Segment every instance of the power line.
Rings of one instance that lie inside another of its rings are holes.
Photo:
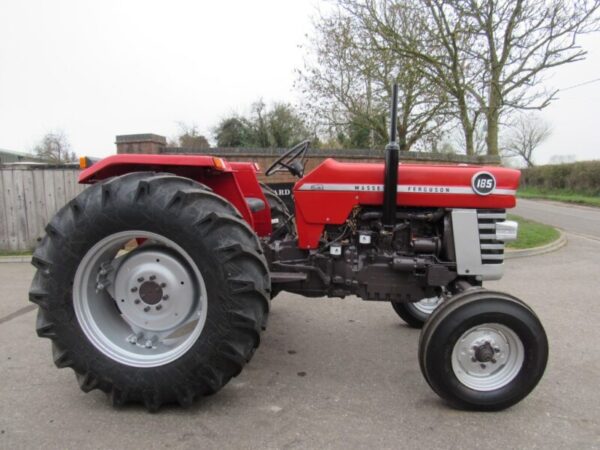
[[[560,91],[564,91],[573,89],[590,84],[600,81],[600,78],[597,78],[595,79],[590,80],[574,85],[564,88],[558,90]]]

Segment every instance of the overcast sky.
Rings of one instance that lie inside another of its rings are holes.
[[[76,153],[100,156],[115,153],[114,135],[151,132],[171,137],[177,132],[177,121],[195,124],[207,135],[219,120],[232,112],[245,113],[251,103],[261,97],[266,101],[299,101],[298,93],[293,90],[294,69],[301,66],[303,51],[299,48],[311,31],[311,19],[319,4],[318,0],[192,1],[74,1],[0,0],[0,148],[28,152],[47,131],[64,129]],[[544,163],[553,155],[576,155],[578,160],[600,158],[600,82],[559,93],[561,98],[542,113],[553,127],[553,135],[540,150],[538,161]],[[581,40],[589,54],[587,61],[559,69],[549,81],[554,87],[563,88],[600,77],[600,34]]]

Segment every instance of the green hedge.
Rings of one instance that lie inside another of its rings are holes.
[[[600,161],[586,161],[567,164],[539,166],[522,170],[521,186],[524,188],[533,188],[545,191],[566,191],[595,196],[600,194]]]

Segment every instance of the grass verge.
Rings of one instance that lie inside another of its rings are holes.
[[[568,191],[548,191],[535,188],[523,188],[518,190],[517,197],[533,199],[543,199],[591,206],[600,207],[600,196],[587,195]]]
[[[543,224],[525,219],[519,216],[512,215],[508,215],[508,219],[517,221],[519,224],[518,238],[516,241],[507,243],[507,247],[513,249],[527,249],[542,246],[550,243],[556,240],[560,237],[560,232],[556,229],[548,225]]]
[[[32,250],[20,251],[6,251],[0,250],[0,256],[28,256],[32,254]]]

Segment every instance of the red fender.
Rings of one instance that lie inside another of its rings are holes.
[[[233,204],[259,236],[268,236],[271,231],[271,218],[267,200],[262,192],[256,176],[257,169],[254,163],[229,163],[220,158],[206,155],[163,155],[141,154],[119,154],[110,156],[92,165],[81,172],[78,179],[79,183],[86,184],[92,184],[107,178],[140,171],[165,172],[192,179],[208,186],[217,194],[225,198]],[[265,202],[266,207],[261,211],[251,212],[245,199],[247,197],[258,198]]]

